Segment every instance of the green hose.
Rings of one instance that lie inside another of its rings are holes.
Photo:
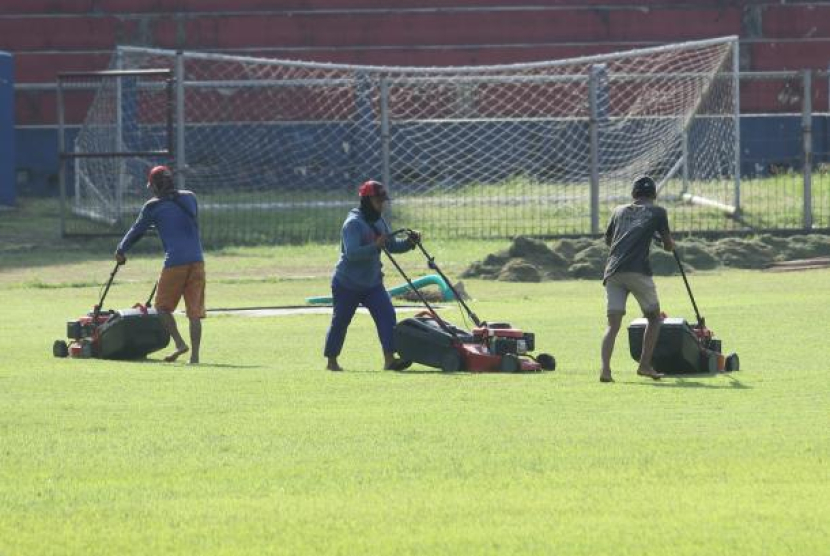
[[[431,285],[437,285],[440,289],[443,301],[452,301],[454,297],[453,293],[443,278],[437,275],[433,274],[416,279],[412,281],[413,286],[418,289]],[[404,284],[391,288],[387,290],[391,297],[395,297],[403,295],[412,289],[408,284]],[[330,296],[322,296],[318,297],[310,297],[306,299],[306,303],[317,304],[331,304],[333,300]]]

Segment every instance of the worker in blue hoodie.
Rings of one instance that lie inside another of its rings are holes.
[[[421,236],[415,231],[407,238],[390,238],[391,230],[382,217],[383,205],[390,200],[386,188],[380,182],[369,180],[359,186],[360,207],[350,211],[342,227],[341,236],[341,252],[332,278],[333,316],[326,337],[324,354],[327,359],[327,370],[342,371],[337,359],[344,343],[347,329],[358,306],[362,305],[368,309],[375,323],[383,351],[385,370],[401,370],[410,364],[394,356],[393,333],[396,322],[396,314],[389,295],[383,284],[381,253],[384,248],[393,253],[401,253],[414,249]]]

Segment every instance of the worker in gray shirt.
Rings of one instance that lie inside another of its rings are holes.
[[[646,175],[634,180],[632,191],[633,202],[615,208],[605,234],[605,242],[611,247],[602,281],[606,289],[608,325],[602,343],[601,353],[602,359],[601,382],[613,382],[610,364],[616,338],[620,329],[629,292],[633,294],[647,320],[637,374],[658,381],[663,375],[655,371],[651,365],[651,360],[658,336],[661,322],[660,306],[649,261],[649,250],[652,239],[658,234],[666,251],[674,250],[674,243],[670,233],[666,209],[653,204],[657,197],[655,181]]]

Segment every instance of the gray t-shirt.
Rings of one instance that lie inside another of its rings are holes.
[[[622,272],[635,272],[647,275],[653,275],[649,261],[649,252],[650,244],[656,232],[663,234],[669,232],[667,212],[664,208],[648,203],[642,204],[632,203],[615,208],[605,234],[606,238],[610,243],[610,252],[604,274],[603,282],[615,273]]]

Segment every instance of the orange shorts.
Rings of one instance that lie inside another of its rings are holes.
[[[181,298],[184,297],[187,317],[192,318],[205,318],[205,295],[206,279],[203,261],[187,264],[164,268],[159,279],[155,302],[155,307],[159,310],[172,313],[176,308]]]

